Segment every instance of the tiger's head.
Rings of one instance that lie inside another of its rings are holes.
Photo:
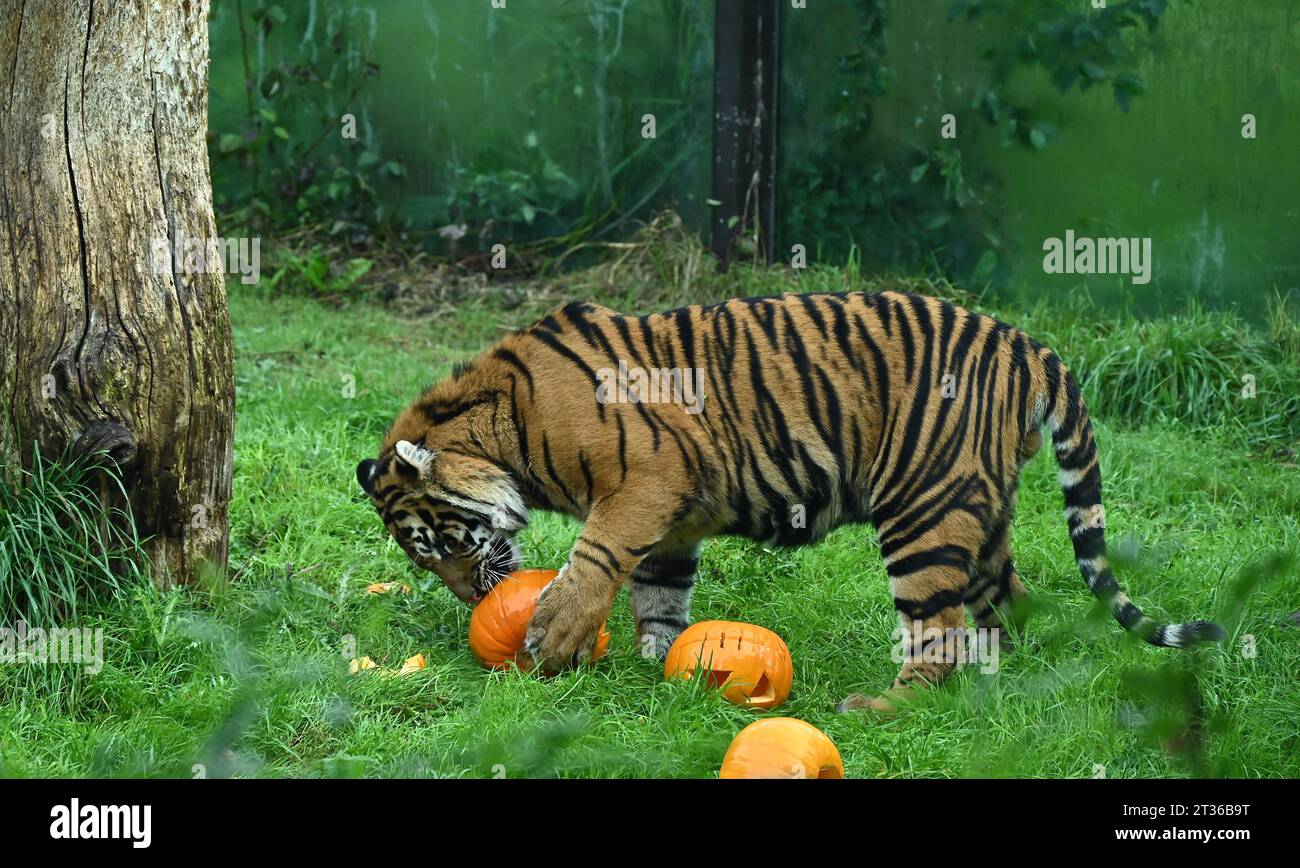
[[[388,531],[416,565],[436,573],[450,591],[467,604],[474,605],[496,584],[520,564],[519,548],[512,538],[527,523],[527,511],[517,488],[507,473],[488,461],[451,450],[438,450],[400,439],[376,459],[363,460],[356,468],[358,482],[371,498]]]

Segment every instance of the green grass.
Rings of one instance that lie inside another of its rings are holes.
[[[638,656],[625,595],[614,605],[611,654],[592,668],[548,678],[486,672],[475,665],[465,644],[469,613],[428,574],[417,572],[384,533],[352,475],[358,459],[372,455],[392,416],[426,384],[534,310],[498,313],[490,290],[437,320],[408,320],[364,303],[340,310],[314,301],[233,291],[238,400],[231,566],[234,580],[218,587],[160,591],[138,580],[83,608],[78,623],[106,632],[106,664],[98,676],[67,668],[54,683],[34,682],[28,667],[0,666],[0,772],[13,775],[338,776],[713,776],[731,737],[755,716],[695,683],[664,682],[661,667]],[[1032,591],[1036,613],[1021,647],[1004,653],[994,675],[968,669],[892,717],[840,716],[833,705],[851,691],[879,692],[897,671],[890,656],[896,619],[871,530],[844,527],[816,547],[775,553],[743,540],[714,540],[705,548],[693,617],[752,621],[780,632],[793,653],[797,673],[790,701],[775,713],[805,718],[835,739],[851,777],[960,776],[1092,777],[1100,765],[1108,777],[1215,775],[1300,777],[1300,689],[1295,678],[1300,628],[1286,617],[1300,609],[1294,562],[1273,556],[1300,551],[1300,488],[1295,467],[1275,450],[1295,446],[1294,416],[1256,426],[1223,424],[1177,412],[1186,396],[1164,397],[1165,410],[1094,414],[1103,460],[1109,534],[1121,581],[1149,614],[1175,619],[1222,616],[1233,634],[1225,645],[1184,653],[1142,646],[1097,612],[1074,565],[1048,449],[1026,468],[1014,540],[1017,563]],[[1086,388],[1094,408],[1125,407],[1123,390],[1147,389],[1172,362],[1127,379],[1107,373],[1138,368],[1090,361],[1143,327],[1182,335],[1177,324],[1149,325],[1042,308],[1006,318],[1043,329],[1070,363],[1097,371]],[[578,532],[576,523],[542,514],[522,535],[528,565],[558,567]],[[737,268],[728,279],[686,275],[684,290],[700,298],[776,289],[777,278]],[[346,674],[347,657],[365,654],[389,666],[423,652],[429,669],[403,679]],[[565,285],[569,292],[643,310],[676,299],[618,300],[613,278],[592,272]],[[1295,372],[1276,369],[1295,348],[1260,339],[1260,383],[1294,382]],[[848,269],[797,274],[799,288],[858,286]],[[639,263],[649,284],[661,266],[683,281],[679,260],[657,262],[652,251]],[[367,583],[411,582],[410,596],[368,596]],[[1214,331],[1227,350],[1241,345]]]
[[[121,506],[110,506],[106,513],[100,506],[102,495],[108,495],[117,503],[125,503],[125,491],[113,467],[94,461],[94,457],[51,461],[32,448],[30,469],[15,468],[0,475],[0,613],[12,612],[32,623],[47,623],[66,618],[75,619],[88,588],[92,597],[110,595],[120,587],[123,577],[140,577],[136,562],[143,559],[143,552],[128,511]]]

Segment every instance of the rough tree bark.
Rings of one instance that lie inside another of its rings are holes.
[[[169,254],[190,239],[216,239],[207,153],[208,0],[0,0],[0,413],[7,409],[16,437],[0,438],[0,464],[30,463],[33,440],[51,458],[73,451],[107,451],[123,472],[139,532],[148,537],[155,578],[162,583],[190,581],[205,562],[224,569],[227,557],[234,404],[231,336],[224,281],[218,265]]]

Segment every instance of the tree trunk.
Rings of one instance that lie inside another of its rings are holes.
[[[122,472],[139,532],[148,542],[155,579],[165,584],[192,580],[205,563],[223,570],[227,560],[234,407],[231,332],[221,265],[184,255],[195,238],[201,246],[216,238],[206,151],[209,0],[0,0],[0,413],[7,409],[15,437],[2,438],[0,461],[12,467],[31,460],[33,440],[51,459],[73,452],[107,451]]]

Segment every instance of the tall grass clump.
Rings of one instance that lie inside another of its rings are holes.
[[[34,445],[30,467],[12,466],[0,471],[0,621],[21,620],[46,625],[76,618],[81,603],[111,596],[128,581],[141,578],[146,556],[128,508],[103,505],[107,502],[128,503],[125,488],[117,472],[96,456],[46,459]]]
[[[1261,327],[1245,321],[1234,311],[1209,311],[1193,300],[1182,312],[1150,319],[1098,310],[1088,303],[1052,307],[1041,303],[1018,324],[1055,349],[1065,359],[1081,385],[1093,413],[1136,425],[1171,420],[1195,429],[1217,429],[1242,436],[1250,442],[1292,447],[1300,440],[1300,320],[1287,298],[1274,294],[1265,323]]]

